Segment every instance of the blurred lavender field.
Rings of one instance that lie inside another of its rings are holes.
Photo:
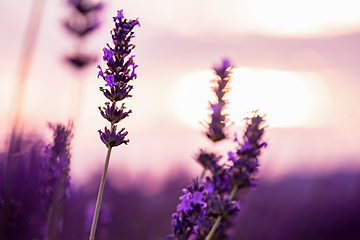
[[[360,219],[360,195],[357,190],[360,184],[360,175],[339,173],[326,177],[299,178],[301,177],[287,178],[275,184],[260,183],[258,189],[244,198],[245,205],[239,219],[239,225],[236,229],[236,234],[231,239],[255,240],[266,239],[330,239],[334,240],[345,239],[358,239],[360,235],[359,223]],[[142,188],[147,187],[143,183],[122,191],[118,191],[109,184],[107,188],[104,202],[108,208],[113,210],[110,215],[109,225],[103,223],[104,238],[99,239],[131,239],[135,240],[146,239],[163,239],[166,234],[170,232],[169,217],[174,210],[174,206],[178,204],[179,189],[186,185],[190,176],[184,173],[167,180],[164,188],[158,194],[151,196],[143,196]],[[80,202],[88,197],[95,196],[83,188],[82,194],[78,193],[67,208],[70,225],[68,235],[62,239],[81,239],[81,232],[77,231],[81,226],[75,226],[70,219],[74,219],[73,213],[82,208]],[[74,232],[79,232],[77,237],[72,236]]]
[[[339,172],[328,176],[318,177],[287,177],[278,182],[271,184],[260,178],[259,187],[243,195],[243,209],[238,220],[239,224],[233,239],[332,239],[358,239],[360,235],[359,223],[360,219],[360,194],[358,190],[360,183],[360,174]],[[105,188],[105,193],[99,223],[97,239],[127,239],[131,240],[150,239],[163,239],[171,230],[170,217],[179,202],[178,198],[183,187],[187,185],[191,176],[187,171],[183,170],[164,180],[163,188],[155,194],[148,194],[146,188],[152,188],[151,180],[145,175],[137,182],[118,188],[116,181],[126,182],[129,174],[124,170],[117,173],[119,177],[109,179]],[[10,239],[36,239],[37,226],[34,226],[34,216],[39,216],[40,211],[37,178],[40,155],[35,145],[19,162],[17,179],[14,190],[14,203],[12,217],[16,224],[13,228],[17,236]],[[64,207],[64,213],[63,232],[58,239],[87,239],[91,220],[88,215],[89,207],[94,204],[100,172],[93,176],[88,183],[80,187],[72,188]],[[1,162],[5,162],[6,156],[1,154]],[[23,163],[32,163],[27,165]]]
[[[347,0],[341,3],[322,1],[294,1],[290,5],[285,1],[209,1],[156,1],[150,2],[139,0],[128,2],[106,1],[96,7],[99,12],[99,19],[90,17],[89,29],[93,27],[97,32],[78,31],[78,36],[66,31],[63,20],[76,16],[68,8],[68,1],[33,1],[43,5],[34,11],[30,1],[17,0],[13,1],[0,1],[0,53],[0,112],[0,178],[1,198],[0,239],[42,239],[47,224],[50,192],[43,180],[46,145],[53,142],[52,130],[46,127],[47,122],[67,124],[70,118],[74,121],[73,136],[69,149],[71,155],[69,181],[62,182],[61,201],[52,225],[59,234],[54,240],[88,239],[105,151],[96,131],[105,125],[97,109],[105,100],[99,90],[100,80],[96,78],[103,48],[110,40],[111,18],[121,8],[132,18],[140,17],[141,27],[136,30],[135,49],[138,79],[134,83],[133,98],[125,101],[133,111],[131,118],[124,121],[130,142],[128,146],[122,146],[112,154],[96,239],[110,240],[121,239],[135,240],[146,239],[152,240],[165,239],[172,231],[171,216],[176,210],[182,190],[190,181],[201,173],[201,167],[193,160],[200,147],[214,149],[224,156],[235,147],[233,143],[209,144],[203,127],[198,123],[207,117],[206,109],[212,96],[210,90],[211,66],[226,55],[236,64],[232,81],[228,112],[233,123],[229,134],[241,132],[244,128],[243,119],[247,111],[258,109],[267,116],[269,127],[264,137],[269,145],[260,158],[259,187],[242,193],[242,207],[233,239],[247,240],[280,239],[360,239],[360,138],[359,64],[360,16],[353,10],[360,7],[356,1]],[[39,19],[38,34],[34,40],[32,60],[21,58],[29,37],[36,32],[26,25],[34,12]],[[27,82],[16,85],[21,62],[29,67]],[[20,128],[14,129],[19,114]],[[70,61],[80,69],[69,67]]]

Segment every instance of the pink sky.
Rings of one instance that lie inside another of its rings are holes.
[[[353,9],[359,9],[355,1],[344,1],[339,5],[326,1],[328,8],[306,1],[292,1],[293,6],[281,1],[275,1],[269,6],[260,1],[138,1],[120,2],[107,0],[107,6],[103,14],[103,27],[87,40],[87,50],[101,55],[102,49],[111,39],[112,18],[118,9],[124,9],[125,18],[139,18],[142,27],[135,29],[136,36],[134,40],[138,79],[134,83],[133,98],[127,101],[127,107],[133,109],[133,114],[121,124],[129,131],[130,144],[113,150],[110,173],[122,168],[129,168],[135,176],[149,170],[155,176],[168,174],[175,164],[199,173],[199,168],[192,157],[201,148],[214,148],[203,135],[201,125],[197,128],[180,121],[172,100],[179,82],[188,75],[208,70],[224,57],[229,57],[237,67],[284,72],[315,74],[327,88],[328,100],[317,110],[328,109],[317,127],[305,125],[291,128],[269,127],[266,138],[269,142],[269,148],[265,150],[261,160],[263,174],[275,178],[290,174],[311,174],[326,173],[337,170],[359,169],[360,150],[358,146],[359,138],[360,103],[359,90],[360,15],[354,13]],[[71,103],[76,97],[78,84],[74,81],[72,72],[61,64],[61,57],[67,52],[71,52],[74,46],[72,39],[61,27],[60,20],[66,18],[67,8],[63,1],[45,2],[45,8],[25,98],[25,126],[40,133],[47,132],[46,121],[67,123]],[[75,123],[75,135],[73,143],[72,175],[75,180],[83,180],[86,175],[102,168],[106,150],[98,138],[97,131],[107,123],[99,114],[97,107],[103,104],[106,100],[98,89],[102,82],[97,79],[97,64],[104,65],[100,57],[98,62],[83,75],[82,84],[81,112]],[[0,47],[1,115],[0,120],[1,124],[2,142],[9,131],[9,121],[7,114],[10,108],[19,55],[31,4],[27,1],[0,1]],[[214,147],[224,154],[235,147],[232,142]],[[230,130],[241,132],[241,126]]]

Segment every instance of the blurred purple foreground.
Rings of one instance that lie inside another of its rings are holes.
[[[249,240],[288,240],[306,239],[311,240],[341,240],[360,239],[360,190],[360,173],[356,174],[337,173],[326,177],[289,177],[275,184],[269,184],[260,178],[258,189],[245,192],[238,227],[232,239]],[[109,179],[105,187],[102,210],[96,240],[111,240],[121,239],[132,240],[156,240],[165,239],[172,229],[171,224],[171,215],[175,210],[181,194],[181,189],[188,185],[192,176],[184,172],[165,180],[164,188],[156,194],[151,196],[144,194],[144,189],[153,187],[147,181],[143,180],[122,190],[116,189],[112,183],[116,181],[126,181],[127,172],[118,173],[119,179]],[[3,200],[5,182],[4,169],[7,159],[7,153],[0,153],[1,173],[1,231],[6,240],[19,239],[43,239],[46,214],[43,207],[39,206],[41,199],[39,192],[39,167],[43,157],[43,152],[40,144],[22,141],[20,147],[25,150],[17,158],[9,204],[5,205]],[[92,180],[80,188],[71,190],[70,195],[64,204],[62,232],[58,239],[71,240],[87,239],[89,231],[89,218],[97,190],[99,176],[93,176]],[[8,214],[4,215],[5,206]]]

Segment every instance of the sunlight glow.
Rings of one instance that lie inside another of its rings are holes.
[[[175,1],[161,0],[145,1],[137,0],[143,7],[136,10],[138,15],[140,11],[140,18],[155,29],[167,30],[185,35],[197,35],[203,33],[214,32],[221,33],[255,33],[275,35],[308,36],[332,36],[342,34],[346,34],[357,32],[360,26],[360,16],[358,9],[360,9],[360,1],[356,0],[344,0],[340,1],[330,0],[271,0],[224,0],[220,1],[210,0],[201,0],[195,1],[191,0]],[[122,4],[122,8],[132,9],[134,4],[133,1],[122,3],[130,5],[127,7]]]
[[[262,0],[253,0],[249,1],[245,1],[245,7],[248,11],[246,17],[249,21],[254,29],[262,32],[292,35],[315,35],[320,36],[338,34],[344,34],[358,30],[360,23],[360,16],[357,11],[360,7],[360,2],[356,0],[333,1],[325,0],[319,0],[315,1],[311,0],[292,1],[284,0],[274,0],[270,1]]]
[[[271,127],[316,127],[323,124],[328,112],[330,101],[326,86],[322,83],[321,79],[314,74],[308,73],[299,73],[269,70],[263,70],[248,68],[233,69],[232,79],[230,83],[231,90],[224,98],[229,100],[229,105],[225,112],[229,114],[230,122],[235,122],[236,125],[241,124],[243,119],[248,116],[251,111],[258,110],[260,114],[266,114],[267,124]],[[215,97],[210,88],[210,80],[214,79],[213,71],[205,71],[189,75],[181,79],[176,88],[174,95],[174,108],[179,118],[185,123],[194,127],[201,127],[199,122],[203,120],[208,120],[209,110],[209,100],[214,101]]]

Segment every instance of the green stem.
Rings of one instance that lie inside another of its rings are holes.
[[[238,187],[239,186],[235,185],[232,190],[229,196],[229,199],[232,200],[236,193],[238,189]]]
[[[204,176],[206,172],[207,168],[204,168],[201,175],[200,179],[204,178]]]
[[[221,222],[222,216],[218,216],[218,219],[217,217],[216,221],[212,227],[209,233],[206,237],[205,240],[211,240],[214,235],[216,230],[219,226]],[[235,195],[236,191],[237,193],[238,187],[236,184],[232,189],[230,195],[229,194],[229,199],[232,200]]]
[[[219,216],[214,224],[211,229],[209,233],[206,237],[205,240],[211,240],[211,239],[215,233],[216,230],[220,224],[222,218],[223,217]]]
[[[95,234],[98,220],[101,203],[104,187],[105,183],[106,175],[109,163],[111,151],[112,147],[108,147],[108,149],[105,163],[104,170],[101,181],[100,185],[97,199],[92,224],[89,240],[94,240],[95,238]]]

